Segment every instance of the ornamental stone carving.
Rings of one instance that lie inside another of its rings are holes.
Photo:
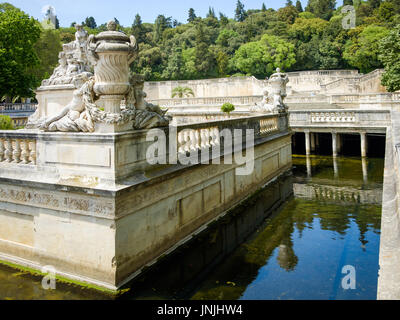
[[[281,73],[279,68],[277,68],[276,73],[272,74],[268,81],[268,90],[265,90],[263,94],[263,98],[262,102],[257,104],[249,109],[254,112],[267,113],[286,113],[288,109],[287,105],[283,103],[287,95],[286,90],[287,83],[289,82],[288,76],[284,73]]]
[[[93,69],[87,55],[87,44],[88,34],[81,25],[75,25],[76,30],[75,37],[75,41],[63,45],[63,51],[59,53],[59,64],[54,71],[50,78],[42,81],[42,87],[49,86],[78,83],[76,84],[80,85],[84,84],[81,81],[83,73],[87,77],[93,76],[92,69]]]
[[[172,118],[166,115],[167,110],[163,110],[158,106],[149,103],[145,101],[146,94],[143,90],[144,80],[142,76],[130,74],[129,66],[137,56],[138,49],[134,35],[129,37],[125,34],[116,30],[116,23],[112,20],[108,25],[108,31],[103,32],[96,36],[92,35],[86,39],[85,33],[79,28],[76,35],[76,41],[73,45],[74,49],[79,48],[81,55],[80,62],[89,61],[94,67],[94,75],[85,71],[78,74],[72,79],[75,89],[71,102],[62,109],[59,113],[54,116],[39,120],[36,113],[28,121],[27,128],[38,128],[45,131],[80,132],[119,132],[134,129],[144,129],[167,126]],[[81,65],[77,66],[78,70],[85,70],[85,62]]]

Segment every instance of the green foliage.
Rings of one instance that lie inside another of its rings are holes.
[[[246,11],[242,0],[238,0],[233,4],[234,20],[219,12],[218,19],[213,7],[209,8],[206,18],[197,17],[193,8],[188,9],[188,23],[182,24],[170,17],[158,15],[154,23],[144,23],[138,13],[129,27],[120,26],[116,18],[118,29],[128,34],[134,34],[139,44],[139,55],[132,65],[130,70],[144,76],[147,81],[203,79],[207,78],[252,75],[262,78],[272,73],[277,66],[286,71],[353,68],[366,72],[382,66],[382,62],[378,59],[378,42],[400,23],[400,0],[345,0],[344,5],[354,3],[357,16],[357,29],[347,29],[342,28],[342,21],[345,15],[341,13],[341,7],[335,10],[336,1],[332,0],[309,0],[305,12],[300,0],[284,1],[285,5],[278,10],[270,9],[263,2],[260,9],[250,9]],[[12,97],[32,95],[32,90],[38,85],[40,80],[50,76],[57,62],[61,44],[74,41],[76,31],[74,27],[48,30],[41,30],[41,35],[39,40],[40,24],[36,22],[37,33],[19,27],[16,29],[5,27],[5,19],[0,19],[0,39],[5,38],[7,46],[21,46],[14,54],[0,41],[0,94]],[[85,18],[85,29],[90,34],[97,34],[106,30],[106,24],[97,25],[94,17]],[[10,11],[22,12],[9,4],[3,2],[0,6],[0,14]],[[17,40],[8,42],[9,37]]]
[[[245,20],[247,16],[246,11],[244,9],[244,4],[239,0],[237,0],[237,2],[235,12],[235,20],[241,22]]]
[[[329,20],[332,16],[335,9],[336,4],[336,0],[309,0],[307,6],[305,10],[315,14],[315,16],[322,19]]]
[[[0,130],[13,130],[14,128],[12,123],[12,119],[8,116],[4,115],[0,115]]]
[[[31,71],[33,67],[37,66],[39,62],[34,46],[40,36],[40,24],[35,20],[20,10],[8,4],[1,4],[0,11],[0,96],[7,95],[11,97],[18,96],[25,97],[29,97],[33,95],[33,90],[39,84],[38,80]]]
[[[260,41],[246,43],[237,50],[233,59],[234,66],[241,72],[258,77],[263,78],[273,73],[277,66],[283,70],[287,70],[296,62],[294,50],[294,45],[282,38],[265,34]]]
[[[226,103],[222,105],[221,110],[223,112],[228,114],[228,115],[235,110],[235,106],[233,104],[229,103]]]
[[[383,27],[372,25],[362,28],[357,28],[354,32],[362,31],[358,35],[351,38],[346,44],[345,50],[343,54],[344,59],[352,66],[359,69],[361,72],[366,73],[382,67],[382,63],[378,60],[379,48],[379,41],[383,38],[388,34],[389,30]]]
[[[43,30],[39,39],[34,46],[35,51],[39,59],[40,63],[38,67],[32,69],[32,72],[37,79],[41,81],[42,80],[50,77],[54,69],[58,64],[58,54],[62,49],[60,34],[59,30]]]
[[[384,64],[385,72],[382,77],[382,84],[386,86],[387,90],[391,92],[395,91],[400,90],[400,25],[398,25],[384,38],[380,41],[379,46],[380,52],[379,59]]]
[[[172,98],[179,97],[177,98],[182,98],[191,96],[194,97],[194,93],[192,89],[188,87],[184,87],[178,86],[172,90]]]

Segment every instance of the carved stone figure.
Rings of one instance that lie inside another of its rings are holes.
[[[74,83],[74,80],[77,75],[84,73],[89,77],[93,75],[91,71],[92,68],[87,56],[87,44],[88,34],[81,25],[76,25],[77,32],[75,34],[76,40],[63,45],[63,51],[59,55],[59,66],[54,71],[50,78],[42,81],[42,86],[70,84]]]
[[[283,102],[286,95],[286,86],[289,81],[288,76],[280,71],[278,67],[276,71],[268,80],[268,86],[270,91],[265,90],[263,94],[263,99],[261,103],[258,103],[254,106],[249,109],[253,112],[268,113],[283,113],[287,112],[287,107]]]
[[[53,72],[56,79],[58,74],[63,74],[63,78],[70,77],[73,84],[77,88],[74,92],[72,101],[56,115],[42,120],[35,113],[29,120],[27,128],[37,128],[47,131],[80,132],[94,132],[96,128],[96,123],[110,125],[124,125],[132,123],[132,129],[145,129],[157,127],[168,126],[171,117],[165,115],[167,110],[163,111],[160,107],[149,103],[145,101],[146,94],[143,90],[144,86],[144,78],[138,75],[129,76],[129,66],[137,54],[137,45],[134,36],[128,38],[124,33],[116,31],[115,22],[110,22],[108,26],[109,30],[96,36],[90,36],[87,41],[88,50],[85,51],[93,62],[95,72],[94,76],[87,72],[80,72],[78,61],[73,54],[61,55],[68,62],[63,64],[63,69],[59,68],[59,73]],[[121,100],[125,100],[125,106],[121,106]],[[85,37],[76,37],[82,40]]]

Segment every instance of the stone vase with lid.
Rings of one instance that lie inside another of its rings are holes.
[[[95,80],[94,91],[99,98],[95,103],[100,107],[104,108],[104,111],[110,113],[121,113],[120,109],[121,101],[128,92],[130,88],[129,77],[129,67],[136,57],[138,49],[134,36],[128,37],[125,33],[117,31],[117,26],[115,21],[110,21],[107,26],[108,31],[103,32],[95,36],[91,35],[88,40],[88,44],[92,62],[94,65],[94,70]]]

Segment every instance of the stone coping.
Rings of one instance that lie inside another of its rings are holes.
[[[103,183],[93,187],[86,187],[68,184],[68,181],[62,181],[55,179],[48,179],[47,182],[38,181],[21,179],[16,178],[0,177],[0,183],[19,185],[27,187],[38,188],[49,190],[84,193],[94,195],[110,197],[115,197],[138,188],[162,182],[175,176],[180,175],[183,171],[191,169],[202,165],[199,160],[199,164],[184,165],[180,164],[172,165],[166,165],[162,168],[158,167],[144,173],[137,173],[116,183]],[[256,146],[268,142],[272,140],[281,138],[293,134],[288,129],[263,137],[256,138],[253,145]],[[223,152],[221,156],[222,158],[225,154]],[[2,165],[0,163],[0,171]],[[213,160],[210,157],[210,162]]]

